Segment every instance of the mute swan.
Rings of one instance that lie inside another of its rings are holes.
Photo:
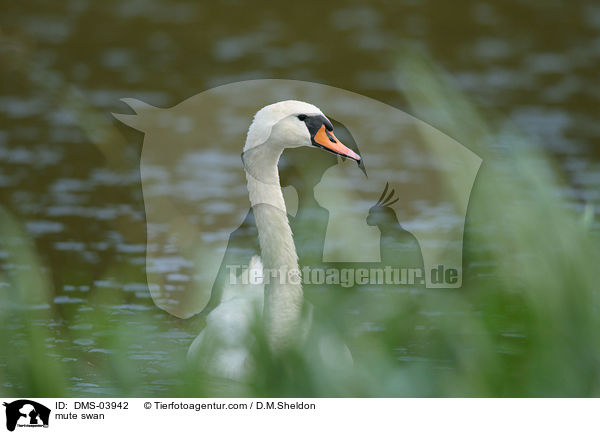
[[[266,106],[257,112],[249,129],[242,156],[246,175],[249,197],[257,226],[261,257],[254,256],[238,281],[243,282],[259,277],[253,284],[229,284],[224,287],[220,304],[207,315],[205,327],[192,344],[188,352],[188,359],[200,362],[208,374],[235,379],[242,379],[245,375],[250,362],[248,344],[251,339],[251,326],[256,313],[262,310],[264,327],[271,350],[276,353],[292,346],[306,335],[311,320],[303,321],[303,294],[301,282],[288,276],[299,275],[298,259],[281,189],[277,164],[284,149],[304,146],[315,147],[355,160],[360,164],[361,157],[338,140],[333,133],[332,124],[318,108],[305,102],[288,100]],[[319,344],[321,352],[331,353],[331,339],[324,338]],[[345,345],[341,351],[345,360],[352,359]],[[260,277],[265,277],[264,284],[260,282]]]

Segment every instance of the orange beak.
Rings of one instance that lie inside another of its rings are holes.
[[[313,139],[313,144],[324,149],[336,154],[346,157],[351,158],[360,163],[361,158],[359,155],[341,143],[335,136],[332,131],[327,130],[324,124],[323,124],[314,136]]]

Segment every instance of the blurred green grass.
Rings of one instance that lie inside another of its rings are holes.
[[[124,396],[153,396],[152,383],[161,385],[160,396],[459,396],[512,397],[597,396],[600,392],[600,322],[598,314],[598,266],[600,258],[592,204],[577,212],[557,193],[565,183],[553,161],[541,148],[494,114],[481,115],[430,61],[410,52],[399,61],[398,76],[412,113],[466,145],[484,159],[470,202],[465,231],[464,262],[464,283],[461,289],[406,291],[389,288],[377,292],[351,291],[328,305],[330,310],[316,316],[315,329],[340,333],[352,351],[356,364],[351,370],[321,363],[312,343],[278,356],[270,354],[259,324],[256,328],[257,341],[252,349],[257,367],[250,381],[242,383],[211,378],[185,361],[186,348],[159,335],[178,322],[152,310],[136,312],[136,328],[104,309],[86,311],[76,320],[103,331],[97,345],[110,351],[83,358],[69,343],[86,337],[86,329],[74,327],[54,310],[52,280],[19,222],[6,209],[0,209],[0,245],[8,265],[0,273],[0,362],[0,396],[77,396],[72,386],[76,379],[104,386],[93,395]],[[96,306],[122,305],[127,300],[122,291],[108,291],[93,293],[88,302]],[[132,358],[128,350],[134,346],[165,357],[168,363]],[[357,323],[373,323],[373,328],[356,332]],[[347,314],[360,305],[360,318]],[[67,358],[77,360],[76,364],[63,362]]]

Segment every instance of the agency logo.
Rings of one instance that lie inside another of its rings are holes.
[[[23,428],[33,428],[42,427],[47,428],[49,424],[49,419],[51,411],[50,409],[43,405],[31,400],[21,399],[23,400],[17,400],[10,403],[4,403],[6,415],[6,427],[8,431],[14,431],[16,427]]]
[[[227,282],[233,269],[240,275],[254,255],[260,255],[255,211],[264,206],[287,214],[301,268],[311,271],[302,274],[302,284],[354,286],[361,284],[417,284],[429,288],[459,288],[462,284],[462,259],[463,233],[470,194],[482,160],[465,146],[428,124],[396,108],[346,90],[315,83],[290,80],[252,80],[224,85],[198,94],[170,108],[157,108],[136,99],[122,99],[136,114],[114,114],[118,121],[145,133],[140,167],[147,226],[146,268],[150,292],[157,306],[182,319],[200,312]],[[285,147],[278,164],[278,177],[265,168],[277,143]],[[302,140],[311,146],[294,146]]]

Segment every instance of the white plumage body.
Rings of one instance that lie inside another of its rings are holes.
[[[250,276],[262,276],[262,264],[259,256],[254,256],[248,267],[236,281],[227,285],[223,289],[221,303],[207,315],[205,327],[192,343],[188,351],[188,359],[200,363],[209,374],[218,377],[242,380],[250,370],[250,360],[249,346],[253,338],[251,331],[253,322],[258,320],[263,309],[264,297],[264,287],[263,283],[249,284],[243,284],[251,281]]]

